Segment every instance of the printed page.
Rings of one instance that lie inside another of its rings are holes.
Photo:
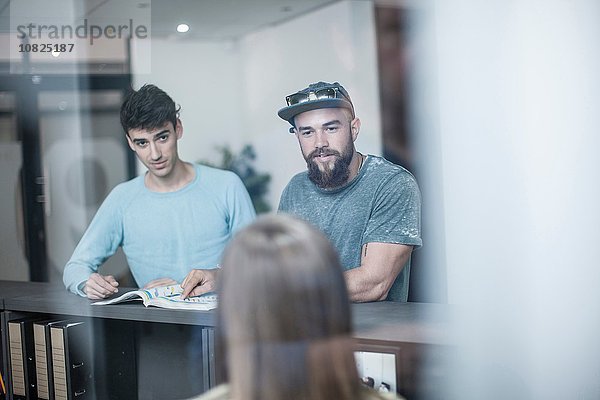
[[[167,297],[152,298],[144,301],[145,306],[152,306],[164,308],[179,309],[204,310],[205,311],[211,310],[217,307],[218,303],[218,296],[214,293],[209,293],[204,295],[195,297],[190,297],[185,299],[181,299],[179,294]]]
[[[187,298],[182,300],[180,295],[184,291],[179,284],[148,289],[144,289],[127,292],[115,298],[111,299],[94,302],[93,305],[104,305],[113,304],[133,300],[141,300],[145,306],[154,306],[163,308],[180,309],[209,310],[213,309],[217,307],[217,295],[214,293],[210,293],[200,296]]]
[[[132,291],[125,293],[122,295],[112,299],[105,300],[99,301],[92,303],[92,305],[104,305],[113,304],[126,301],[131,299],[135,299],[136,297],[141,300],[142,299],[141,295],[142,291],[140,290],[135,290],[137,291]]]
[[[179,284],[171,285],[153,288],[151,289],[142,289],[141,291],[145,298],[150,299],[160,297],[169,297],[177,295],[183,292],[183,290]]]
[[[183,290],[179,284],[173,285],[158,287],[150,289],[143,289],[127,292],[122,295],[112,299],[100,301],[92,303],[94,305],[102,305],[113,304],[136,299],[145,301],[158,297],[166,297],[175,296],[181,293]]]

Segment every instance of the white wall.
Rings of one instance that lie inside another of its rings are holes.
[[[181,108],[181,118],[184,130],[184,134],[179,146],[180,157],[187,161],[209,160],[218,162],[219,158],[214,152],[215,146],[241,142],[243,128],[240,117],[239,94],[239,52],[234,42],[203,42],[152,38],[151,73],[143,74],[135,73],[138,64],[133,59],[134,77],[134,87],[137,89],[145,83],[155,84],[168,93]]]
[[[600,248],[597,244],[600,231],[600,164],[597,154],[600,144],[600,90],[599,3],[595,1],[498,1],[456,0],[424,2],[428,25],[423,34],[433,37],[428,57],[420,60],[427,73],[421,77],[421,93],[437,93],[428,103],[432,111],[421,120],[434,130],[421,130],[440,153],[441,193],[449,301],[459,305],[455,328],[460,349],[452,369],[448,398],[477,399],[598,398],[600,394],[600,362],[598,357],[600,330]],[[437,119],[434,124],[424,119]]]
[[[288,132],[289,124],[278,117],[275,113],[285,105],[285,96],[318,81],[338,81],[348,90],[363,125],[356,145],[358,150],[364,153],[381,154],[378,81],[377,72],[373,8],[370,2],[345,1],[337,3],[283,24],[248,35],[240,41],[242,76],[246,102],[242,104],[243,114],[247,137],[256,145],[258,156],[258,165],[273,172],[273,180],[270,198],[273,205],[277,205],[280,194],[292,175],[307,168],[302,157],[295,137]]]
[[[257,152],[257,166],[259,170],[268,172],[273,176],[268,200],[273,208],[277,207],[281,191],[294,174],[306,168],[295,138],[288,133],[288,124],[277,116],[277,111],[285,105],[285,96],[316,81],[340,81],[350,93],[363,126],[356,147],[364,153],[380,154],[380,123],[376,56],[372,4],[365,1],[344,1],[322,8],[296,19],[252,33],[236,41],[220,42],[185,41],[152,39],[152,73],[134,75],[135,86],[139,87],[144,83],[154,83],[169,93],[182,107],[182,119],[184,126],[184,137],[180,144],[180,155],[184,160],[214,159],[213,146],[229,143],[235,149],[247,143],[253,144]]]

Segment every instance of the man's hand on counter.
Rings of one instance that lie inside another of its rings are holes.
[[[216,281],[219,269],[218,267],[214,269],[194,269],[186,276],[181,285],[183,289],[181,296],[182,300],[190,296],[196,296],[215,291],[216,287]]]
[[[102,299],[107,297],[118,292],[118,283],[115,278],[111,275],[106,276],[96,273],[90,275],[83,288],[83,291],[89,299]]]
[[[144,289],[149,289],[157,287],[172,285],[177,285],[175,284],[179,283],[171,278],[160,278],[151,281],[146,284],[143,288]]]

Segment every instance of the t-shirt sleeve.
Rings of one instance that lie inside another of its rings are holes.
[[[82,287],[92,273],[97,272],[102,263],[116,252],[117,248],[122,245],[123,233],[121,210],[119,206],[122,203],[114,189],[101,205],[84,234],[67,264],[66,265],[63,274],[63,281],[67,290],[85,297]]]
[[[392,243],[411,245],[417,248],[422,245],[421,232],[421,195],[416,181],[412,175],[407,173],[392,176],[379,187],[371,215],[363,239],[363,243],[375,242]]]
[[[282,212],[284,213],[289,212],[290,208],[289,201],[289,188],[290,184],[288,184],[284,189],[281,195],[278,207],[278,212]]]
[[[256,217],[256,213],[248,192],[240,178],[236,174],[231,173],[232,181],[228,191],[227,204],[229,211],[229,228],[232,233],[251,223]]]

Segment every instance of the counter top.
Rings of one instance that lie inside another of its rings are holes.
[[[354,336],[361,339],[379,340],[414,343],[448,345],[453,342],[450,331],[452,315],[452,308],[447,304],[423,303],[403,303],[383,301],[379,302],[352,304]]]
[[[93,301],[71,293],[62,286],[58,287],[36,283],[36,288],[42,290],[34,291],[26,290],[27,294],[16,294],[12,296],[8,296],[2,291],[3,285],[0,284],[0,298],[4,298],[4,309],[13,311],[26,312],[35,312],[62,315],[117,319],[139,321],[210,326],[214,326],[214,312],[210,311],[180,310],[146,307],[139,301],[97,306],[92,305]],[[120,288],[119,295],[129,290],[136,290],[129,288]]]
[[[22,296],[29,296],[38,294],[40,295],[60,292],[65,290],[63,284],[54,284],[38,282],[10,281],[0,280],[0,310],[4,309],[4,300]]]
[[[144,307],[141,301],[99,306],[93,306],[90,300],[67,292],[62,285],[58,286],[47,283],[0,281],[0,300],[4,310],[115,319],[191,325],[215,326],[215,311],[176,310],[151,307]],[[352,304],[353,324],[356,338],[373,340],[446,345],[452,342],[447,329],[450,325],[450,306],[443,304],[415,303],[373,302],[373,303]],[[126,290],[134,290],[121,288],[119,295]]]

